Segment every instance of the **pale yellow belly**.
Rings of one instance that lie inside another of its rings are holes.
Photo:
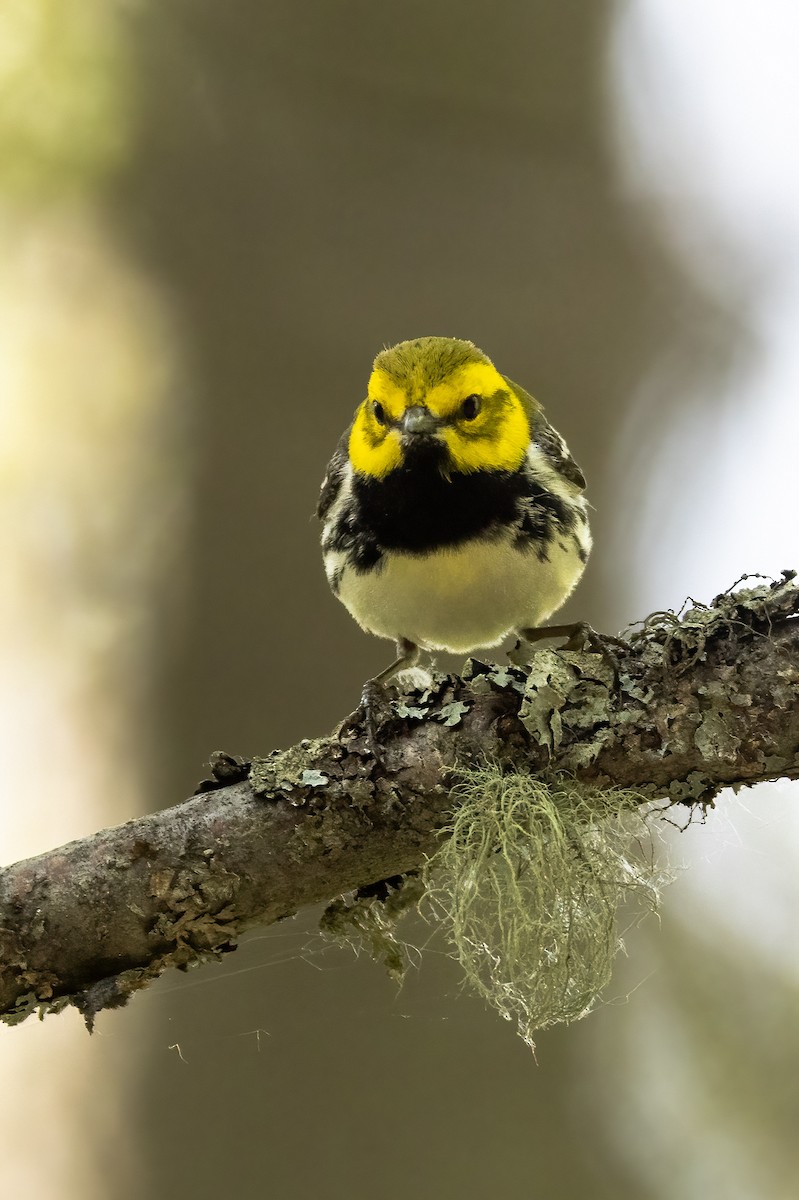
[[[423,556],[393,552],[386,555],[383,570],[362,574],[346,567],[341,578],[339,597],[361,627],[381,637],[408,639],[424,648],[464,652],[480,647],[496,646],[511,632],[540,624],[564,603],[585,568],[572,543],[565,550],[556,544],[550,548],[549,561],[541,562],[534,552],[518,550],[509,537],[491,541],[478,540]]]

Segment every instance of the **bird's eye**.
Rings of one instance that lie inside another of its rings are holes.
[[[475,419],[480,411],[481,405],[481,397],[474,394],[469,396],[462,402],[461,409],[461,415],[465,420],[470,421]]]
[[[377,401],[373,401],[372,406],[372,411],[375,419],[379,425],[384,426],[386,423],[386,419],[384,410],[381,404]]]

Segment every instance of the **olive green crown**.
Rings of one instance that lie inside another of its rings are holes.
[[[489,358],[470,341],[446,337],[429,336],[404,341],[382,351],[375,358],[374,369],[379,369],[391,378],[399,387],[406,388],[410,382],[419,382],[426,388],[434,387],[446,379],[458,368],[471,363],[490,363]]]

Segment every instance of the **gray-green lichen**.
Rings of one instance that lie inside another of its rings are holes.
[[[587,766],[596,759],[610,736],[607,724],[608,698],[615,684],[613,666],[600,655],[542,649],[534,655],[530,665],[518,717],[534,741],[546,748],[552,756],[558,755],[560,769],[566,772]]]
[[[413,908],[418,907],[426,889],[418,872],[411,872],[360,889],[348,896],[340,897],[328,905],[320,921],[320,930],[327,936],[359,953],[365,951],[376,961],[382,964],[391,978],[398,982],[402,981],[408,968],[413,946],[397,937],[398,922]]]
[[[445,726],[451,727],[460,723],[464,714],[469,711],[469,705],[459,701],[453,701],[443,706],[440,711],[436,716]]]
[[[254,794],[268,796],[280,793],[287,796],[291,803],[297,806],[303,805],[312,791],[325,788],[330,782],[329,776],[316,768],[320,748],[324,743],[318,741],[305,740],[283,752],[274,752],[270,757],[254,757],[251,762],[249,778]]]
[[[618,922],[619,909],[655,910],[663,874],[655,859],[652,836],[639,792],[616,788],[588,788],[563,775],[546,780],[489,764],[463,773],[454,793],[457,804],[438,851],[424,871],[429,900],[437,919],[442,922],[468,982],[508,1020],[514,1020],[523,1039],[532,1047],[534,1032],[558,1022],[571,1022],[590,1012],[610,978],[613,961],[622,944]]]

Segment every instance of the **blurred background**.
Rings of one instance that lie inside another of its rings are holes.
[[[364,636],[326,590],[312,514],[325,463],[364,389],[373,355],[385,344],[430,332],[471,338],[542,400],[588,475],[597,545],[584,582],[565,613],[612,632],[653,610],[711,598],[745,573],[799,567],[796,526],[799,363],[798,8],[789,0],[614,3],[610,0],[288,2],[4,0],[0,16],[0,650],[1,857],[8,862],[189,795],[214,748],[250,756],[327,730],[355,705],[362,681],[386,663],[387,646]],[[540,1036],[535,1063],[512,1029],[460,988],[458,971],[434,938],[400,992],[373,964],[320,941],[315,911],[251,936],[235,956],[184,977],[166,977],[124,1011],[103,1013],[90,1040],[76,1012],[0,1032],[0,1066],[7,1103],[0,1140],[0,1192],[46,1198],[209,1197],[451,1197],[781,1200],[797,1195],[799,1095],[799,794],[778,784],[723,798],[705,824],[668,838],[679,872],[661,913],[629,937],[604,1006],[581,1024]]]

